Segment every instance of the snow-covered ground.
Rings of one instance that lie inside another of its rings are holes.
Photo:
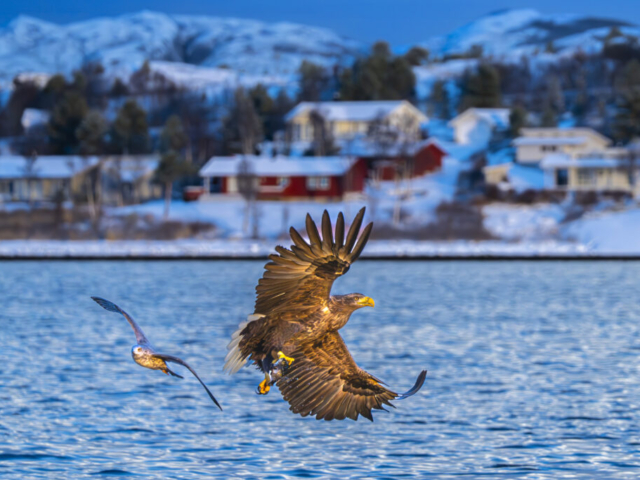
[[[456,191],[456,183],[460,169],[464,167],[464,163],[448,156],[444,160],[442,170],[434,174],[398,184],[394,182],[382,182],[377,186],[369,186],[366,193],[353,199],[341,202],[320,203],[312,201],[278,202],[274,201],[257,201],[259,228],[260,237],[276,238],[287,233],[290,225],[302,228],[306,214],[309,213],[318,220],[325,208],[334,219],[339,212],[343,212],[347,220],[353,217],[361,207],[368,207],[365,221],[390,222],[397,204],[397,197],[403,197],[400,205],[404,215],[408,215],[412,221],[423,224],[427,223],[433,219],[433,213],[439,204],[453,199]],[[176,201],[172,202],[169,218],[182,221],[214,223],[224,237],[233,238],[246,237],[245,220],[247,208],[241,197],[220,196],[211,201],[186,202]],[[164,201],[154,201],[143,204],[130,206],[111,210],[110,214],[121,215],[136,213],[141,215],[152,214],[160,219],[164,210]]]
[[[563,232],[566,238],[572,238],[594,250],[605,253],[626,255],[631,254],[640,255],[640,209],[636,208],[618,212],[594,212],[586,215],[582,218],[568,224]]]
[[[247,240],[190,240],[168,241],[33,241],[0,241],[0,258],[152,258],[264,258],[274,251],[274,247],[278,244],[290,245],[290,240],[253,241]],[[372,240],[368,244],[361,258],[408,258],[469,257],[510,257],[517,258],[565,256],[589,256],[598,254],[581,245],[565,242],[534,242],[512,243],[497,241],[474,242],[468,241],[437,242],[395,241],[378,241]]]
[[[565,217],[566,213],[560,205],[552,204],[519,205],[495,203],[485,206],[483,210],[485,228],[496,237],[511,241],[546,241],[559,238],[560,223]]]

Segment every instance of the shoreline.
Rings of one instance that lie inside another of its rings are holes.
[[[23,260],[132,260],[141,261],[164,260],[206,260],[210,261],[233,260],[266,260],[278,244],[289,245],[291,240],[227,240],[216,239],[212,240],[142,241],[120,241],[8,240],[0,241],[0,261]],[[494,240],[488,241],[469,241],[465,240],[445,241],[371,240],[362,255],[361,260],[398,261],[453,261],[457,260],[484,261],[544,260],[563,261],[598,260],[622,260],[635,261],[640,260],[640,250],[621,251],[598,249],[596,245],[586,245],[578,243],[554,241],[507,242]]]

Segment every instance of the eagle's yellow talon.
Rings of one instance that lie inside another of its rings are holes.
[[[262,395],[266,395],[270,390],[270,386],[268,380],[265,378],[259,385],[257,391],[258,394]]]
[[[294,362],[294,358],[293,358],[286,356],[283,352],[279,351],[278,354],[278,358],[287,362],[289,366]]]

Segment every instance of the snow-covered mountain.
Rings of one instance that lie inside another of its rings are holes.
[[[579,48],[585,51],[600,50],[612,27],[617,27],[622,36],[640,37],[640,29],[636,26],[624,21],[614,19],[600,18],[574,14],[544,14],[532,9],[515,9],[495,12],[482,17],[463,26],[446,35],[428,40],[423,44],[438,56],[467,53],[474,46],[481,46],[484,54],[509,57],[531,54],[537,51],[543,51],[550,41],[560,53],[574,51]]]
[[[227,67],[240,74],[259,75],[289,75],[297,70],[302,60],[306,59],[318,64],[331,65],[347,61],[360,51],[363,45],[325,29],[289,23],[270,24],[252,20],[198,16],[170,15],[154,12],[144,11],[139,13],[109,18],[100,18],[64,25],[55,24],[25,16],[20,16],[0,30],[0,80],[10,80],[18,74],[26,72],[53,73],[58,72],[69,73],[87,61],[101,61],[108,73],[125,75],[138,68],[146,60],[184,63],[204,67]]]

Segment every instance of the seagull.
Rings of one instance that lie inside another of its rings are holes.
[[[132,317],[119,307],[110,301],[97,297],[90,297],[97,303],[105,309],[109,311],[122,314],[134,330],[137,344],[132,347],[132,356],[135,362],[143,367],[155,370],[160,370],[165,374],[174,376],[179,378],[183,377],[170,370],[166,362],[172,362],[186,367],[202,385],[211,399],[218,407],[222,412],[222,408],[211,392],[193,369],[188,364],[178,357],[157,352],[142,330]]]

